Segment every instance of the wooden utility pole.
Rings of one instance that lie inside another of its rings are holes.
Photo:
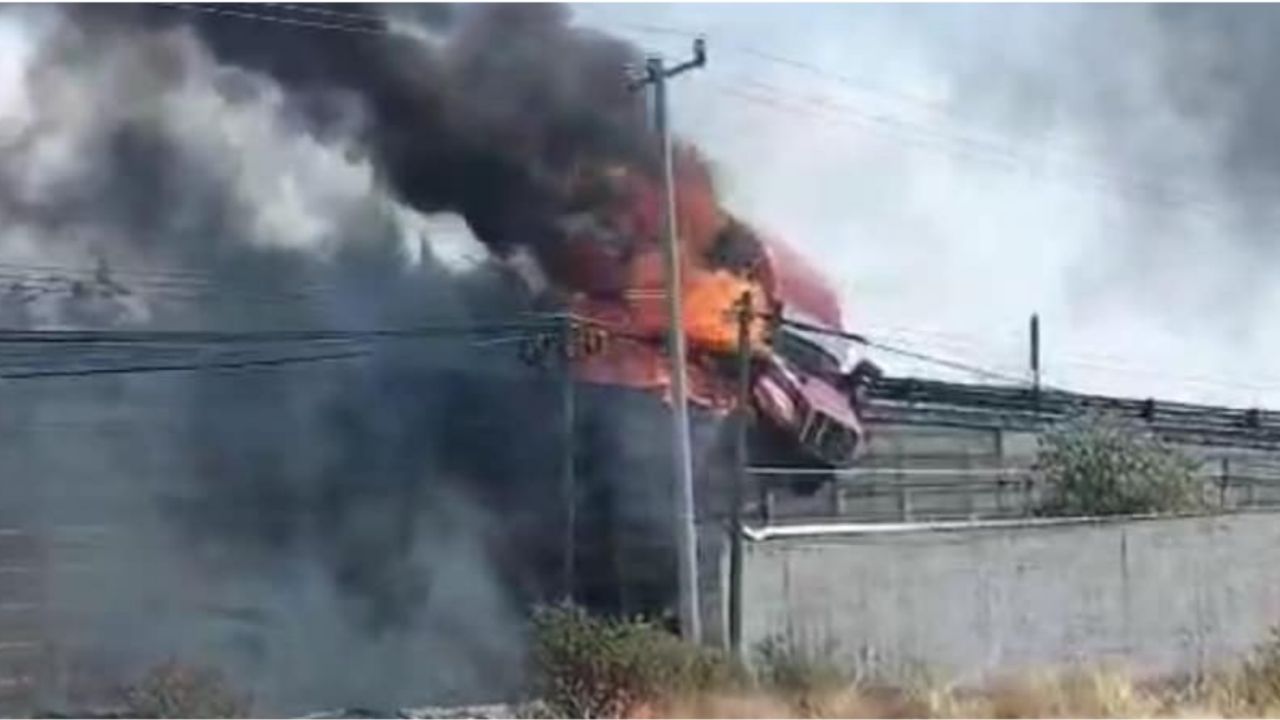
[[[675,473],[676,541],[678,556],[679,616],[682,635],[688,640],[700,643],[702,639],[697,566],[697,545],[693,488],[691,439],[688,411],[686,353],[681,296],[680,260],[671,137],[668,116],[667,79],[705,65],[705,42],[700,38],[694,43],[694,58],[668,69],[661,57],[648,59],[645,76],[632,85],[636,89],[649,85],[653,86],[655,121],[661,157],[664,191],[664,242],[668,307],[668,341],[671,360],[672,425]]]
[[[741,657],[742,623],[742,594],[743,536],[742,505],[748,469],[748,448],[747,437],[750,415],[750,368],[751,364],[750,325],[752,318],[751,293],[742,294],[737,310],[738,374],[735,449],[735,471],[730,492],[730,542],[728,604],[728,629],[730,649],[735,656]]]

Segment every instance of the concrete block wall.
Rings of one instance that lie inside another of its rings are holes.
[[[995,672],[1086,661],[1121,660],[1140,673],[1193,672],[1240,656],[1280,621],[1280,515],[1267,512],[1194,518],[1063,521],[1002,521],[949,530],[886,526],[838,535],[778,538],[747,543],[744,578],[744,646],[748,649],[769,638],[783,638],[815,648],[829,644],[837,659],[853,669],[899,680],[924,668],[960,681],[976,680]]]

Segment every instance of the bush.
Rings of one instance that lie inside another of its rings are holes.
[[[1112,416],[1090,413],[1056,427],[1040,435],[1037,466],[1047,487],[1037,510],[1043,515],[1101,515],[1188,512],[1204,508],[1204,484],[1196,477],[1197,463],[1143,429]]]
[[[744,677],[742,670],[726,653],[689,644],[645,619],[628,621],[593,617],[575,607],[540,608],[534,615],[534,641],[533,660],[545,702],[561,717],[621,717],[666,698],[736,687]]]
[[[232,691],[219,672],[208,669],[185,666],[173,661],[169,661],[149,671],[141,680],[124,690],[125,716],[141,718],[240,718],[249,717],[249,702]]]

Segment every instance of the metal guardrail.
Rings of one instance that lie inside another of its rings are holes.
[[[1037,469],[1027,466],[997,465],[969,467],[916,468],[874,467],[836,471],[801,468],[753,467],[747,470],[756,488],[744,512],[767,521],[777,519],[855,519],[862,521],[908,522],[921,520],[978,519],[1030,517],[1039,512],[1047,484]],[[1280,506],[1280,468],[1267,471],[1238,471],[1226,475],[1219,470],[1204,469],[1195,473],[1203,482],[1205,504],[1223,511]],[[813,492],[796,492],[807,485]]]
[[[911,378],[883,378],[869,387],[865,418],[869,424],[926,425],[942,427],[1035,430],[1085,411],[1105,411],[1144,423],[1156,433],[1173,441],[1184,443],[1280,450],[1280,413],[1253,408],[1231,408],[1149,399],[1122,398],[1026,387],[966,384]]]
[[[1072,411],[1087,407],[1112,409],[1155,418],[1188,418],[1213,423],[1280,431],[1280,413],[1254,408],[1232,408],[1153,399],[1137,399],[1079,393],[1043,388],[1038,391],[1030,387],[960,383],[914,378],[883,378],[869,387],[869,398],[874,401],[918,403],[973,407],[996,407],[1053,414]]]

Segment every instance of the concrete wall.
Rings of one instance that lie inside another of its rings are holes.
[[[865,525],[858,531],[838,535],[787,537],[747,542],[744,578],[744,648],[770,637],[787,637],[816,649],[829,642],[837,658],[852,667],[895,678],[925,667],[964,682],[996,671],[1086,661],[1123,659],[1137,672],[1196,671],[1217,660],[1236,658],[1265,636],[1268,627],[1280,622],[1280,514],[1255,513],[1199,518],[1092,521],[1008,521],[961,529],[923,529],[919,526]]]

